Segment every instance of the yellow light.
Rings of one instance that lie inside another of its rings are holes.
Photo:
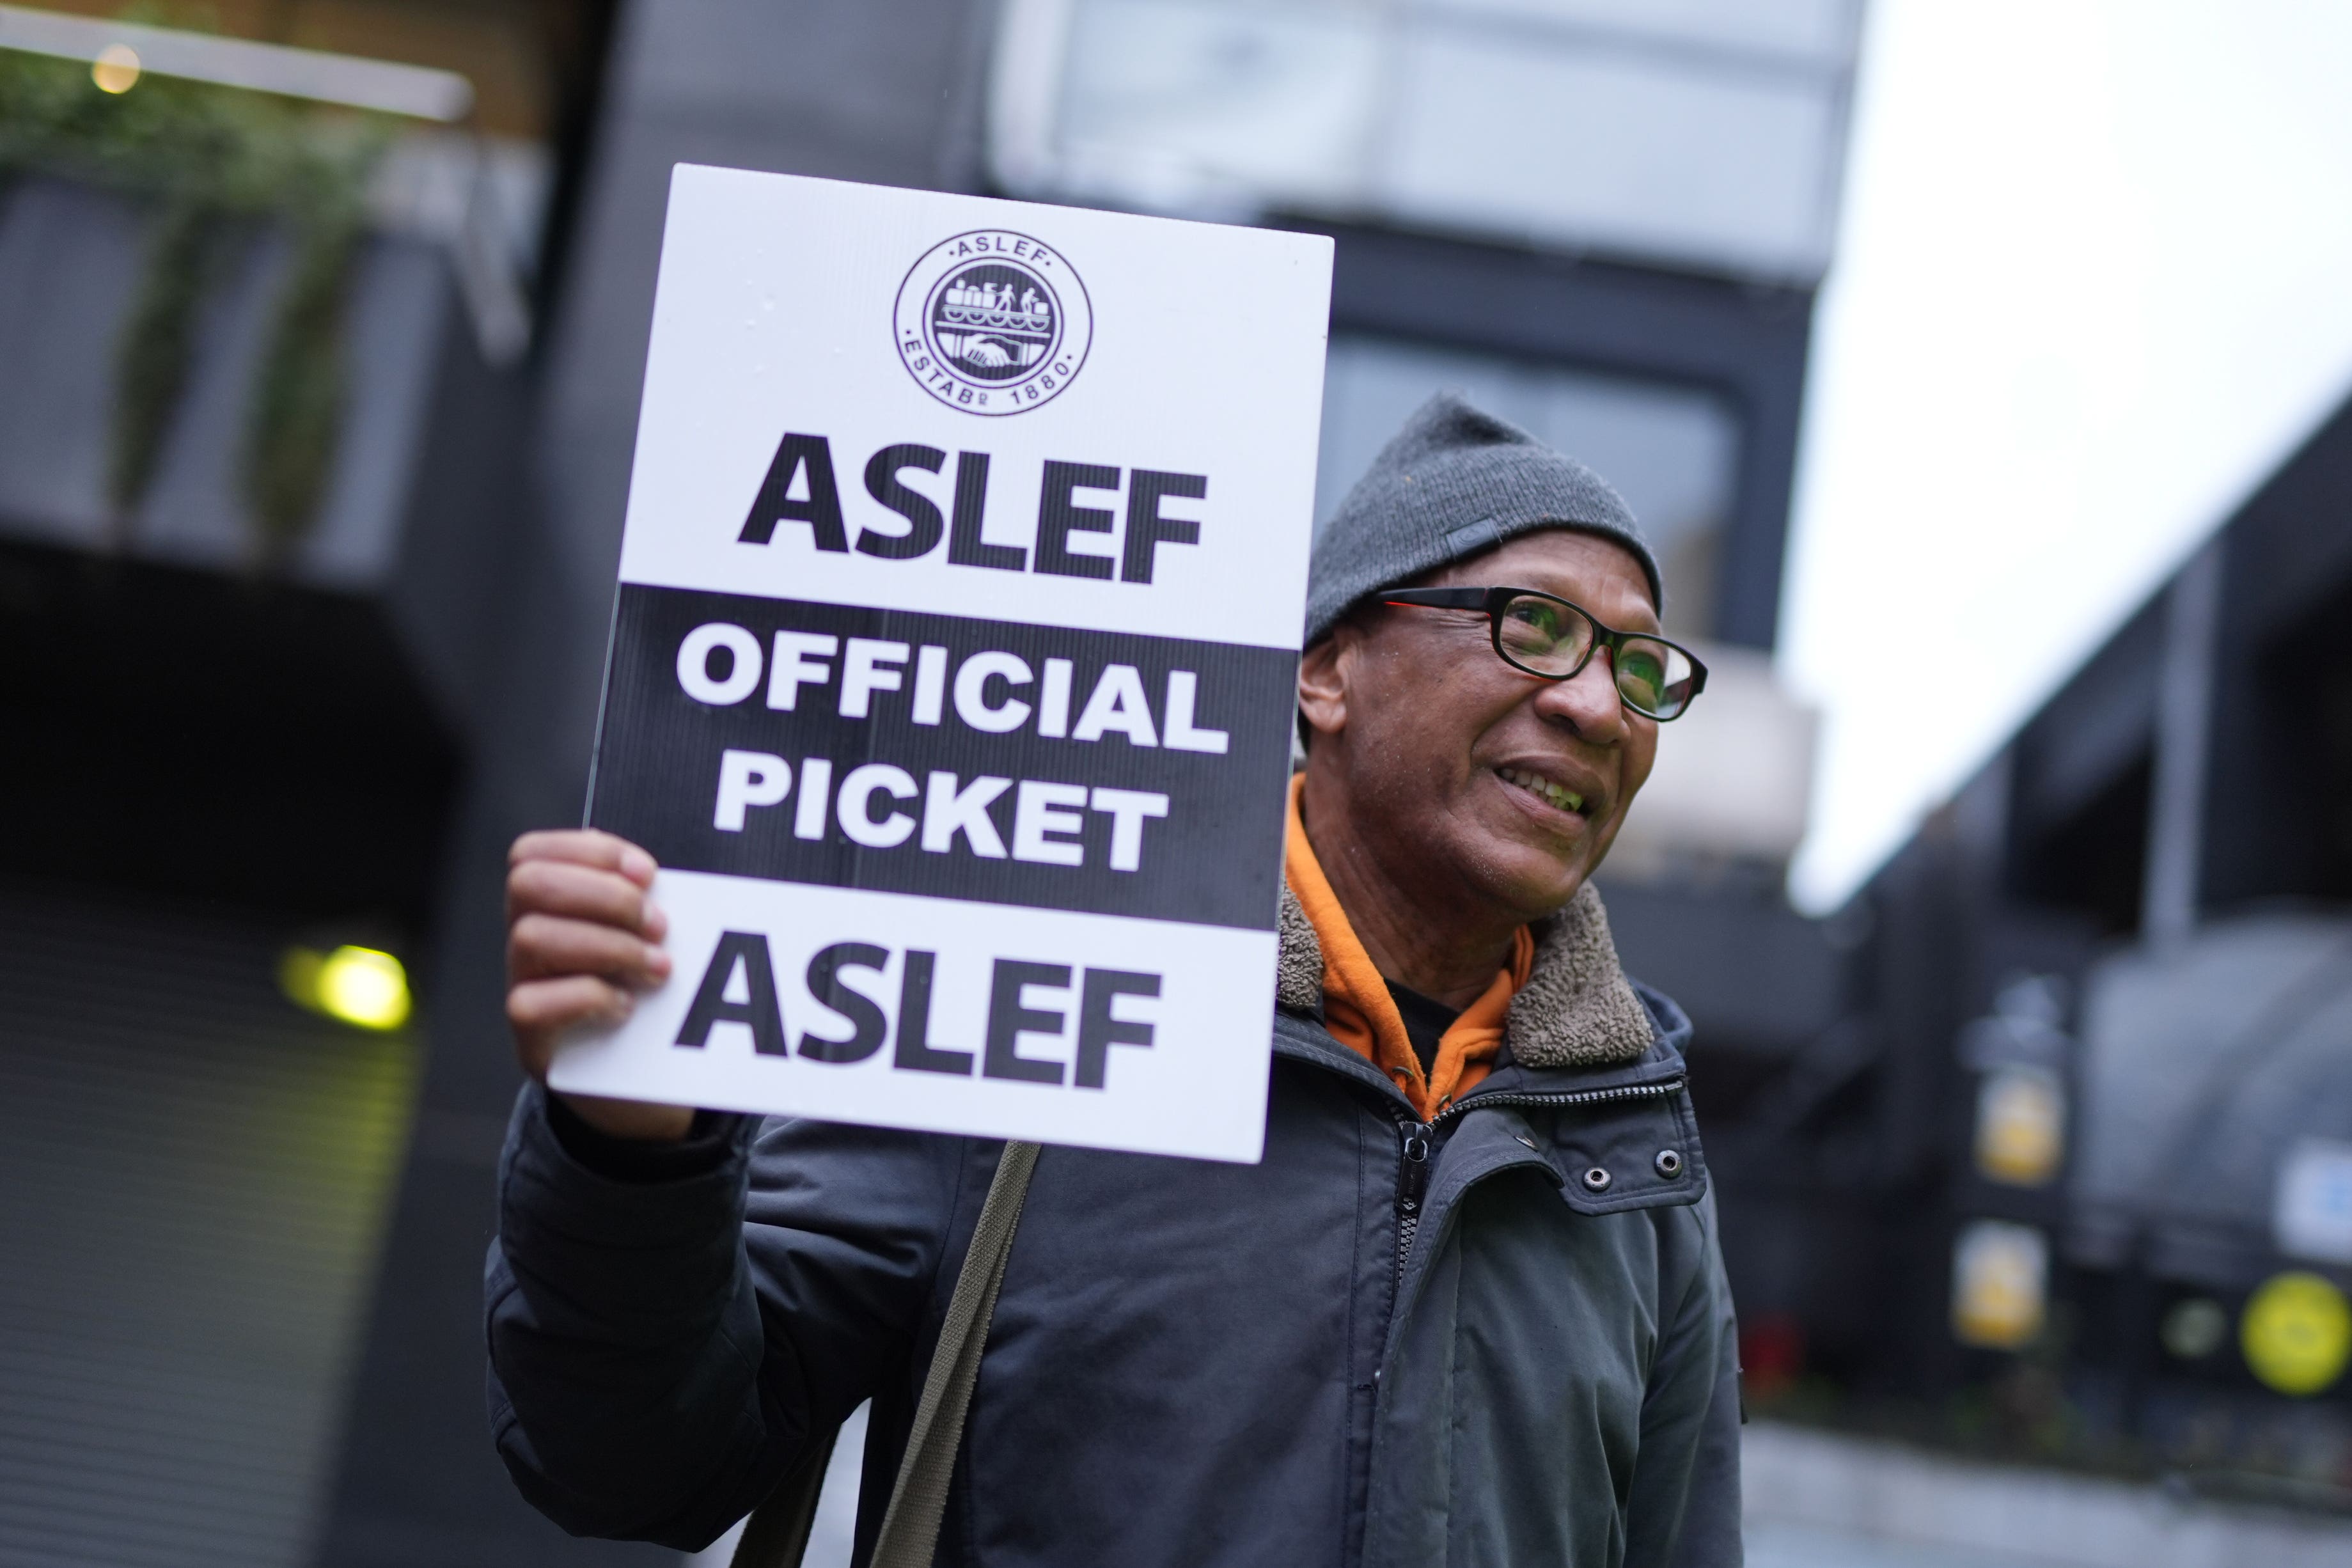
[[[93,62],[91,72],[93,81],[102,91],[118,95],[128,91],[135,85],[142,72],[142,64],[139,55],[127,45],[118,43],[108,46],[100,52]]]
[[[2241,1345],[2250,1369],[2270,1388],[2290,1395],[2311,1395],[2326,1389],[2341,1376],[2352,1353],[2352,1308],[2342,1292],[2320,1275],[2291,1270],[2270,1278],[2250,1298],[2241,1325]]]
[[[2056,1074],[2042,1068],[2011,1066],[1988,1073],[1979,1089],[1975,1154],[1978,1170],[1991,1181],[2027,1187],[2044,1185],[2055,1176],[2063,1156],[2065,1110],[2063,1089]]]
[[[413,1004],[404,966],[393,954],[373,949],[345,944],[325,954],[299,947],[288,950],[280,962],[279,981],[286,994],[302,1006],[361,1027],[378,1030],[396,1029],[408,1020]]]
[[[1952,1327],[1960,1342],[1989,1349],[2015,1351],[2029,1344],[2040,1334],[2045,1318],[2047,1241],[2041,1232],[2032,1227],[2000,1221],[1981,1220],[1969,1224],[1958,1237],[1954,1259]]]

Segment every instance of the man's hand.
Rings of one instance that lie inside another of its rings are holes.
[[[527,832],[510,848],[507,894],[509,990],[507,1010],[523,1071],[543,1083],[555,1045],[566,1031],[585,1025],[619,1023],[632,1013],[635,992],[667,980],[672,962],[661,944],[667,921],[646,895],[657,868],[651,855],[632,843],[599,830]],[[649,1141],[673,1141],[687,1136],[694,1115],[689,1108],[567,1094],[564,1100],[585,1121],[612,1136]]]

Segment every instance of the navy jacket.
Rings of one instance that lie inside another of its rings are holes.
[[[1740,1563],[1734,1325],[1682,1060],[1689,1025],[1670,1001],[1640,990],[1633,1058],[1596,1066],[1529,1066],[1537,1029],[1515,1008],[1503,1066],[1427,1127],[1377,1069],[1328,1034],[1293,978],[1293,922],[1286,919],[1286,1010],[1276,1015],[1265,1157],[1254,1167],[1055,1147],[1040,1158],[983,1359],[937,1560],[974,1568],[1173,1568],[1545,1564],[1568,1568]],[[501,1167],[501,1227],[487,1271],[492,1423],[499,1452],[526,1496],[571,1531],[701,1547],[761,1500],[813,1434],[872,1399],[857,1558],[869,1552],[950,1290],[1002,1145],[993,1142],[784,1120],[732,1119],[704,1168],[669,1180],[614,1180],[568,1152],[536,1087],[519,1100]],[[1527,991],[1581,1006],[1590,973]]]

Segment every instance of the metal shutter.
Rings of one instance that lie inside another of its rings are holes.
[[[304,1560],[313,1531],[357,1324],[410,1113],[417,1052],[407,1039],[367,1036],[299,1012],[275,994],[273,976],[282,932],[247,919],[63,891],[0,885],[0,1564],[296,1565]]]

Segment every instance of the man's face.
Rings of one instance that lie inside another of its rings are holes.
[[[1309,774],[1336,767],[1343,775],[1352,837],[1378,858],[1391,883],[1431,898],[1433,910],[1465,899],[1501,906],[1528,921],[1562,907],[1603,858],[1654,760],[1658,724],[1623,707],[1604,649],[1570,680],[1544,680],[1509,667],[1494,651],[1483,612],[1372,605],[1349,617],[1302,668],[1302,709],[1314,731]],[[1643,568],[1626,549],[1591,534],[1549,529],[1519,537],[1431,578],[1427,586],[1507,586],[1540,590],[1573,602],[1615,630],[1660,631]]]

